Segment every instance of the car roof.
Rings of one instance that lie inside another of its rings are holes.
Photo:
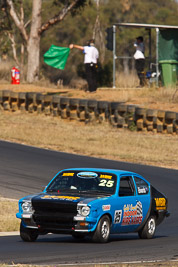
[[[85,171],[98,172],[102,172],[115,174],[120,176],[121,175],[125,174],[126,176],[126,174],[129,175],[129,174],[132,175],[137,175],[142,176],[136,173],[124,170],[112,169],[96,168],[71,168],[69,169],[65,169],[61,171]]]

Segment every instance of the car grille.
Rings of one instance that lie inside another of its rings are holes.
[[[77,203],[64,201],[59,201],[36,200],[32,200],[32,205],[35,211],[33,217],[33,218],[37,225],[44,229],[51,230],[72,230],[72,227],[74,227],[73,217],[77,214]]]

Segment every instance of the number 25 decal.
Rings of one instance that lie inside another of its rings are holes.
[[[106,187],[104,186],[109,187],[113,187],[114,183],[114,181],[109,180],[109,181],[102,179],[99,184],[99,186],[101,186]]]

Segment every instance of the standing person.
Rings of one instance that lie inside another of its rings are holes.
[[[136,38],[136,42],[134,44],[135,48],[136,46],[136,51],[134,55],[135,62],[135,66],[139,80],[140,80],[140,84],[139,87],[143,87],[145,84],[144,72],[145,60],[144,52],[145,50],[144,45],[143,38],[144,37],[140,36]]]
[[[84,62],[86,74],[86,79],[88,83],[88,88],[89,92],[95,92],[97,89],[97,61],[99,57],[99,53],[97,49],[94,45],[94,41],[95,40],[91,39],[88,44],[88,46],[81,46],[73,44],[70,44],[69,47],[70,49],[75,48],[82,50],[84,54]]]

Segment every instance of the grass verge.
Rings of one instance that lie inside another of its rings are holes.
[[[94,125],[86,125],[82,122],[62,120],[62,119],[49,116],[32,114],[23,114],[19,112],[13,113],[7,112],[0,112],[0,139],[36,146],[38,147],[51,149],[66,152],[115,160],[131,162],[142,164],[178,169],[178,136],[160,134],[131,132],[128,130],[118,129],[114,128],[108,124],[98,124],[97,127]]]
[[[4,198],[0,198],[0,209],[1,213],[0,220],[0,232],[16,231],[20,229],[19,228],[20,220],[19,221],[16,217],[16,212],[18,212],[18,204],[17,200],[8,200]]]

